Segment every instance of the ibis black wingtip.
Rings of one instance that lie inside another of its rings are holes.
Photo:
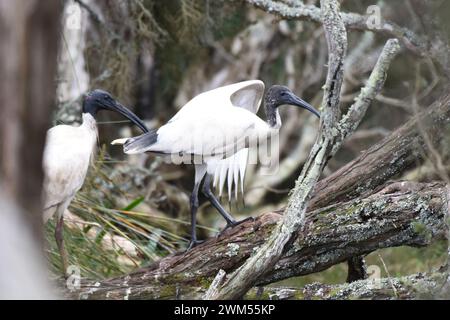
[[[156,130],[152,130],[139,136],[128,139],[124,144],[123,148],[125,153],[139,153],[146,152],[150,146],[152,146],[157,141],[158,135]]]

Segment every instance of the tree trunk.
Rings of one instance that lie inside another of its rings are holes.
[[[0,233],[7,238],[0,241],[0,251],[3,255],[0,261],[0,297],[4,295],[9,298],[41,298],[48,297],[44,281],[46,275],[43,265],[43,254],[38,246],[42,239],[42,228],[41,191],[43,175],[41,161],[45,138],[55,97],[55,84],[56,62],[60,25],[61,1],[57,0],[38,1],[34,0],[0,0],[0,80],[0,106],[1,110],[0,125],[0,188],[2,192],[2,205]],[[12,285],[4,287],[4,283]]]

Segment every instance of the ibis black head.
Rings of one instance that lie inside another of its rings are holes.
[[[272,85],[269,89],[266,95],[265,100],[266,105],[273,107],[271,108],[276,108],[282,105],[294,105],[305,109],[309,111],[315,115],[320,118],[320,113],[312,106],[294,94],[290,89],[285,86],[277,85]]]
[[[97,89],[88,93],[85,98],[83,104],[83,113],[88,113],[95,117],[98,111],[103,110],[107,110],[116,112],[122,115],[131,121],[140,128],[143,132],[148,132],[148,130],[144,123],[134,113],[114,99],[111,94],[103,90]]]

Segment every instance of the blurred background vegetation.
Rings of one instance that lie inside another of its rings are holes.
[[[81,24],[75,28],[66,23],[60,54],[58,85],[59,109],[55,111],[54,123],[78,123],[83,92],[89,89],[100,88],[107,90],[147,121],[149,127],[157,128],[172,117],[184,104],[198,93],[226,84],[251,79],[262,79],[266,85],[281,84],[289,86],[295,93],[316,106],[320,105],[326,73],[327,49],[322,29],[316,23],[283,20],[248,5],[243,1],[175,0],[85,1],[66,2],[65,20],[79,10]],[[99,279],[125,273],[186,247],[189,239],[189,215],[188,198],[193,182],[193,168],[189,166],[172,166],[151,155],[124,156],[120,147],[110,147],[109,142],[116,138],[134,134],[128,124],[109,114],[100,114],[98,151],[84,186],[71,205],[65,219],[65,239],[71,262],[81,267],[82,277]],[[438,95],[446,81],[438,67],[430,58],[420,58],[404,50],[392,64],[383,92],[371,106],[360,128],[329,163],[324,174],[330,174],[403,123],[417,111],[428,106]],[[275,176],[262,176],[257,166],[249,166],[246,182],[245,206],[242,200],[229,204],[231,213],[240,218],[283,207],[314,141],[317,124],[310,115],[296,108],[281,109],[283,124],[280,136],[280,172]],[[431,15],[439,22],[440,30],[450,37],[450,1],[426,1],[425,10],[418,1],[403,0],[399,1],[347,0],[341,2],[343,11],[365,14],[368,5],[380,5],[382,16],[419,34],[428,35],[430,26],[426,16]],[[342,103],[343,110],[350,105],[372,69],[386,39],[382,35],[353,30],[349,35],[349,48],[346,61]],[[367,257],[368,265],[378,265],[382,276],[396,276],[435,269],[444,263],[446,244],[439,242],[427,248],[393,248],[377,251]],[[202,239],[213,236],[225,225],[214,209],[201,198],[199,235]],[[287,285],[301,285],[315,281],[327,283],[342,283],[346,277],[346,264],[340,264],[318,274],[282,281]],[[419,163],[402,177],[417,181],[440,180],[431,160]],[[49,260],[57,277],[62,274],[53,234],[55,222],[51,221],[46,229]],[[449,168],[450,142],[446,141],[440,150],[448,174]],[[318,5],[318,1],[311,0],[304,3]],[[221,201],[228,202],[226,194]]]

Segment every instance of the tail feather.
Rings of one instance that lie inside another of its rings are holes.
[[[130,138],[124,143],[124,147],[123,148],[125,153],[129,154],[142,153],[148,151],[149,147],[156,143],[158,137],[157,130],[151,130],[151,131],[136,137]]]
[[[238,193],[239,175],[239,158],[237,162],[236,160],[234,163],[233,173],[234,171],[234,183],[235,198],[236,202],[238,198]]]
[[[234,187],[234,196],[237,201],[238,195],[239,183],[241,191],[243,196],[244,192],[244,180],[246,168],[248,157],[248,149],[242,149],[231,157],[218,161],[214,171],[214,181],[213,186],[219,188],[219,195],[221,197],[225,183],[227,181],[228,197],[230,201],[231,199]]]
[[[228,187],[228,201],[231,202],[232,194],[232,192],[233,180],[234,176],[233,172],[235,157],[233,156],[229,158],[228,169],[227,181]]]
[[[223,189],[226,179],[227,167],[226,165],[227,163],[223,161],[225,160],[221,160],[219,178],[219,196],[222,196]]]
[[[247,162],[248,161],[249,149],[247,148],[242,150],[241,149],[238,164],[240,176],[241,190],[242,197],[244,195],[244,182],[246,170]],[[245,199],[244,198],[244,197],[241,198]]]

